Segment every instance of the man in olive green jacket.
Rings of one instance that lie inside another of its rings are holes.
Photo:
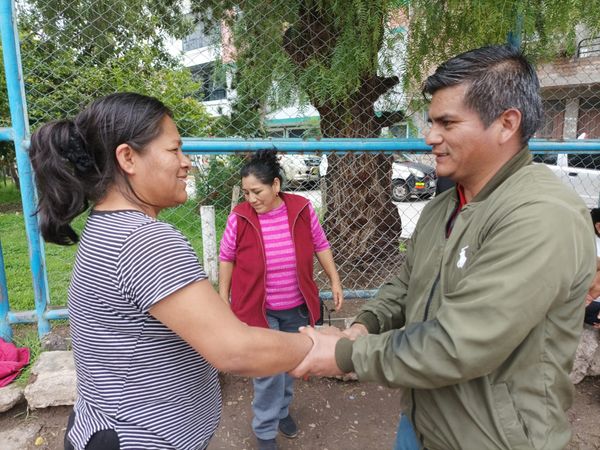
[[[458,186],[433,199],[423,211],[407,250],[406,260],[398,276],[382,286],[376,298],[365,305],[350,328],[343,333],[322,334],[305,328],[316,344],[294,374],[334,375],[354,371],[360,380],[406,388],[403,411],[419,439],[414,447],[396,444],[402,450],[421,446],[430,450],[543,449],[564,449],[571,437],[565,412],[572,403],[573,389],[568,377],[582,327],[584,299],[595,271],[595,245],[588,211],[580,198],[542,165],[533,165],[526,144],[540,124],[542,114],[539,83],[534,69],[517,49],[506,46],[493,46],[466,52],[444,63],[425,83],[423,92],[430,96],[429,116],[431,127],[425,138],[435,156],[438,176],[449,176]]]

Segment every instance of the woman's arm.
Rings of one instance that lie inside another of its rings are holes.
[[[336,312],[340,310],[343,304],[343,292],[340,279],[333,258],[331,250],[329,248],[316,253],[317,259],[329,278]]]
[[[249,327],[237,319],[228,307],[220,298],[208,280],[204,280],[192,283],[163,299],[150,308],[150,314],[181,337],[210,363],[219,370],[247,376],[264,376],[292,370],[301,362],[312,346],[312,342],[309,337],[296,333],[285,333],[264,328]]]
[[[231,286],[232,275],[234,263],[227,261],[219,261],[219,294],[222,300],[228,305],[231,303],[229,299]]]

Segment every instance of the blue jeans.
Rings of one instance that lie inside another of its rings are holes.
[[[399,424],[397,432],[394,450],[420,450],[421,446],[411,423],[406,415],[402,414],[400,418]]]
[[[285,418],[289,413],[289,408],[293,395],[293,378],[284,372],[273,376],[254,378],[254,398],[252,404],[253,414],[252,427],[256,436],[261,439],[274,439],[278,432],[279,420]],[[298,327],[308,325],[309,321],[307,305],[303,305],[287,310],[267,310],[267,320],[271,329],[287,332],[298,332]]]

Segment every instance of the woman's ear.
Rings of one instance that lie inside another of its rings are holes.
[[[277,177],[273,180],[272,187],[276,194],[280,194],[279,193],[281,189],[281,183],[279,178]]]
[[[135,151],[127,144],[120,144],[115,150],[117,162],[122,170],[126,173],[130,175],[135,174]]]

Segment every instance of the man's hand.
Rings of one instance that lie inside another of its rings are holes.
[[[597,270],[594,278],[585,299],[586,306],[590,304],[596,298],[600,297],[600,257],[597,260]]]
[[[313,340],[314,344],[305,358],[295,369],[290,372],[290,375],[299,378],[311,375],[318,376],[333,376],[342,375],[343,373],[336,364],[335,355],[335,348],[338,341],[342,336],[341,332],[330,329],[326,332],[317,332],[313,327],[300,327],[300,333],[307,335]]]
[[[586,296],[586,306],[590,303],[595,299],[599,297],[600,297],[600,271],[597,271],[590,287],[587,295]]]
[[[354,340],[358,337],[360,336],[364,336],[368,335],[368,331],[366,327],[362,324],[356,323],[349,328],[345,329],[342,333],[347,337],[352,340]]]

